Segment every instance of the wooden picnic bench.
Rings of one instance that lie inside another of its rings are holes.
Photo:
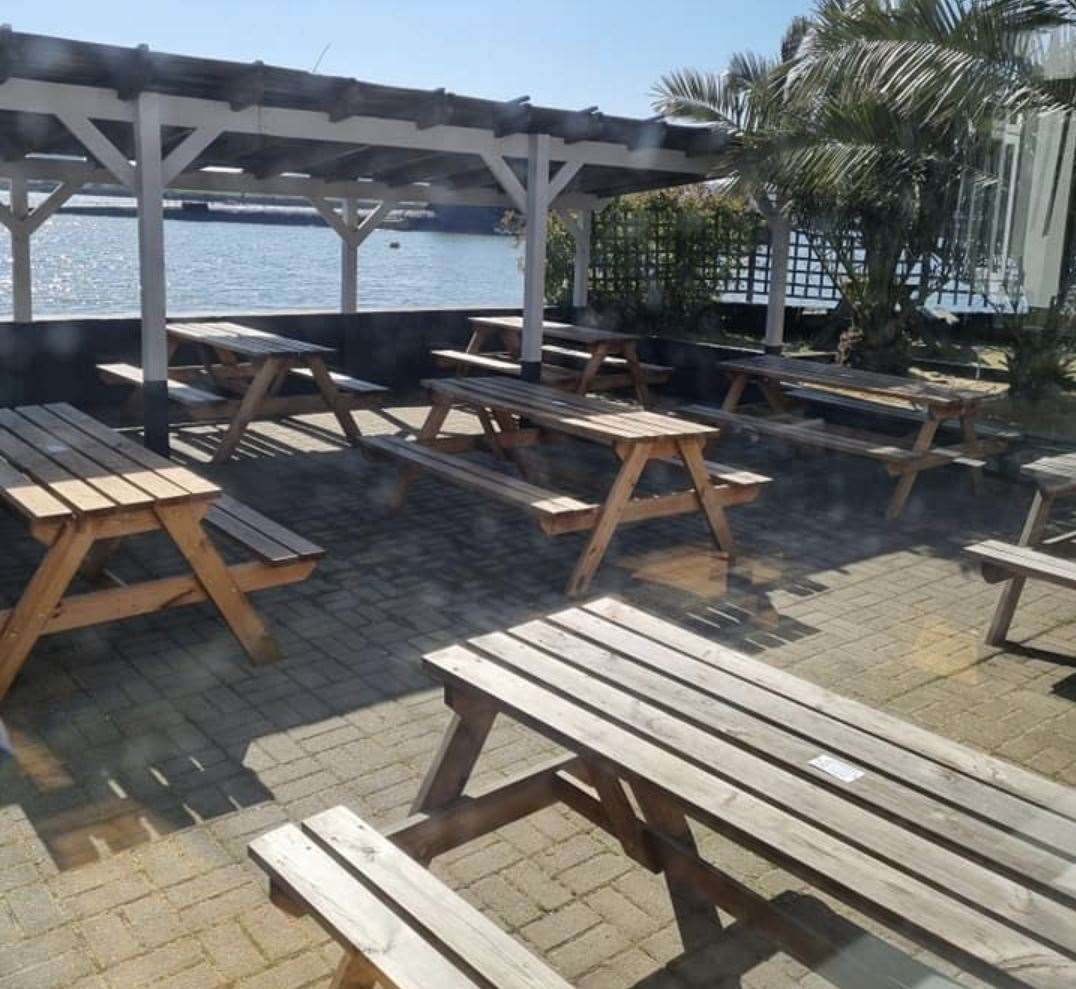
[[[66,403],[0,410],[0,501],[26,523],[31,536],[48,549],[16,605],[0,613],[0,695],[2,699],[40,636],[208,600],[212,601],[254,663],[270,663],[279,658],[279,648],[247,598],[247,593],[306,579],[324,550],[221,492],[216,485],[138,445]],[[107,566],[128,536],[163,530],[192,569],[189,573],[129,584],[113,576]],[[255,558],[227,566],[206,533],[212,526]],[[100,587],[65,597],[73,580],[80,575]]]
[[[1076,560],[1056,555],[1057,548],[1076,540],[1076,530],[1047,537],[1045,533],[1055,500],[1076,496],[1076,454],[1070,453],[1038,459],[1022,466],[1021,472],[1036,483],[1036,491],[1018,541],[1014,544],[998,540],[987,540],[966,547],[965,551],[979,562],[984,579],[990,583],[1005,583],[986,635],[986,643],[1003,646],[1028,578],[1038,579],[1060,586],[1076,589]]]
[[[569,595],[586,591],[618,524],[702,510],[718,546],[731,557],[736,547],[723,509],[754,500],[768,477],[704,460],[702,450],[716,430],[695,423],[592,397],[571,395],[544,386],[503,378],[464,378],[425,381],[431,397],[430,413],[415,440],[389,436],[363,437],[365,449],[401,461],[401,477],[395,505],[400,506],[412,481],[421,472],[432,473],[449,482],[522,507],[535,516],[546,535],[589,530],[590,535],[567,586]],[[529,477],[523,448],[553,440],[558,434],[611,447],[622,463],[603,503],[542,486]],[[647,465],[654,460],[683,465],[691,481],[691,488],[670,494],[633,497],[634,488]],[[483,425],[482,437],[440,436],[441,429],[453,405],[475,413]],[[481,446],[492,452],[506,467],[514,466],[524,474],[522,478],[460,456]]]
[[[826,450],[878,460],[898,481],[886,514],[891,519],[900,517],[920,471],[951,464],[971,467],[976,484],[984,456],[1003,449],[1011,437],[999,429],[982,436],[975,426],[983,403],[997,394],[811,361],[768,356],[725,361],[718,365],[730,377],[730,386],[721,408],[697,403],[678,410],[684,414],[729,430],[780,439],[800,447]],[[798,401],[815,401],[827,394],[834,394],[830,404],[843,404],[849,409],[897,419],[914,426],[914,435],[905,439],[844,427],[819,419],[805,420],[792,414]],[[771,416],[749,415],[736,411],[748,383],[757,383],[771,409]],[[934,445],[939,428],[950,419],[959,423],[963,441],[956,447]],[[901,403],[896,405],[871,399],[885,399]],[[805,396],[803,386],[815,386]]]
[[[890,989],[957,985],[939,972],[893,969],[869,937],[840,938],[701,856],[689,822],[712,830],[993,986],[1059,989],[1076,984],[1076,791],[839,695],[618,601],[605,598],[428,654],[423,662],[444,687],[452,719],[407,818],[381,837],[340,807],[306,822],[302,837],[291,825],[257,841],[252,852],[289,899],[298,899],[332,932],[342,932],[338,918],[355,890],[354,924],[341,938],[347,950],[377,963],[380,944],[401,926],[439,950],[446,944],[469,966],[485,963],[489,935],[458,926],[448,932],[455,902],[410,863],[388,852],[388,841],[421,864],[554,804],[566,805],[615,838],[626,856],[664,878],[685,948],[703,947],[722,934],[716,907],[731,914],[837,985]],[[469,783],[498,714],[524,724],[563,752],[524,774],[480,788]],[[328,858],[346,871],[325,884],[314,869]],[[370,893],[398,918],[362,913]],[[516,976],[497,981],[486,968],[480,986],[529,985]],[[402,986],[425,985],[411,976]]]
[[[230,322],[176,323],[167,324],[170,362],[182,344],[196,344],[204,359],[197,365],[170,367],[166,390],[170,400],[182,406],[195,421],[229,421],[229,426],[210,462],[225,463],[234,453],[251,421],[332,410],[350,443],[357,443],[360,432],[352,414],[355,409],[377,407],[387,390],[382,386],[327,369],[326,361],[333,349]],[[97,365],[104,380],[133,387],[137,398],[143,385],[142,369],[124,362]],[[313,385],[315,392],[308,394],[279,394],[289,379]]]
[[[640,403],[646,405],[649,401],[648,385],[666,383],[674,371],[671,367],[640,362],[637,349],[638,336],[603,329],[547,320],[543,322],[543,339],[555,342],[543,343],[542,383],[581,394],[632,387]],[[514,316],[498,317],[471,317],[472,335],[465,350],[438,349],[432,352],[441,366],[455,368],[462,376],[470,372],[504,374],[518,377],[521,372],[519,357],[521,350],[522,318]],[[489,341],[491,336],[500,338],[501,347],[491,351]]]

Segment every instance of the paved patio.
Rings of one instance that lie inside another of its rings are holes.
[[[0,768],[0,989],[98,989],[325,986],[340,952],[312,922],[291,920],[269,904],[260,872],[246,861],[245,844],[262,830],[343,802],[379,826],[402,819],[448,717],[438,692],[419,667],[422,652],[566,606],[562,590],[583,536],[544,537],[525,516],[429,478],[418,482],[399,517],[385,511],[396,471],[342,447],[328,415],[256,427],[243,445],[241,461],[206,471],[236,496],[327,547],[330,553],[310,581],[257,596],[287,658],[279,666],[254,670],[209,607],[202,606],[44,639],[1,709],[19,756]],[[1021,646],[1000,651],[979,645],[997,594],[960,555],[968,541],[1018,533],[1031,489],[989,476],[979,499],[958,467],[922,474],[904,519],[893,525],[882,518],[891,483],[878,468],[858,460],[776,454],[774,446],[729,441],[719,456],[776,478],[755,505],[729,511],[743,554],[731,571],[716,556],[699,515],[622,528],[592,588],[593,597],[610,593],[797,674],[1076,786],[1076,598],[1031,583],[1010,634]],[[608,837],[567,812],[550,810],[437,860],[434,870],[581,988],[828,985],[747,925],[730,924],[719,943],[684,957],[661,880],[634,866]],[[734,875],[851,938],[879,929],[762,861],[710,835],[702,835],[705,852]],[[482,783],[517,772],[550,753],[544,743],[515,725],[501,724],[479,768]],[[0,593],[10,602],[40,552],[14,521],[0,517]],[[602,451],[574,456],[559,448],[554,471],[585,485],[609,478]],[[119,563],[120,574],[162,574],[168,549],[149,537]],[[211,426],[176,431],[175,453],[201,465],[213,450]],[[383,431],[422,421],[424,408],[402,408],[362,419],[364,430]],[[907,966],[951,967],[887,933],[887,942],[913,954]]]

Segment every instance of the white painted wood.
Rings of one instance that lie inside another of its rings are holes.
[[[414,122],[356,115],[333,123],[325,112],[258,106],[232,112],[227,102],[159,94],[161,125],[194,128],[212,125],[230,131],[271,137],[336,141],[452,153],[489,154],[520,158],[527,157],[530,134],[515,134],[496,139],[491,130],[447,125],[421,129]],[[113,89],[13,78],[0,86],[0,109],[15,110],[107,120],[133,121],[136,112],[130,102],[120,100]],[[711,159],[704,155],[689,157],[685,152],[661,148],[645,148],[634,151],[613,142],[583,141],[568,144],[561,138],[550,138],[550,160],[630,168],[669,171],[703,177],[709,173]]]
[[[341,214],[332,205],[321,197],[311,196],[309,200],[331,229],[335,231],[342,240],[347,241],[349,236],[349,231]],[[345,204],[349,201],[345,199]]]
[[[516,209],[521,208],[504,193],[487,189],[460,190],[422,183],[414,183],[392,187],[369,180],[347,181],[329,181],[305,176],[285,175],[262,179],[234,170],[200,170],[179,175],[168,184],[173,191],[246,193],[305,200],[313,196],[333,200],[355,198],[358,203],[374,203],[392,199],[398,204],[432,204],[493,206]],[[54,182],[70,182],[80,186],[87,184],[118,187],[115,176],[109,171],[81,161],[30,157],[19,163],[0,163],[0,177],[9,178],[17,171],[23,170],[29,179]],[[603,202],[592,195],[563,194],[558,201],[558,208],[599,208]],[[0,223],[5,221],[0,210]]]
[[[529,138],[526,200],[526,211],[523,323],[521,349],[522,362],[540,363],[545,297],[546,249],[549,193],[550,137],[542,134],[530,134]]]
[[[137,157],[134,184],[138,206],[139,253],[142,323],[141,346],[143,378],[147,382],[164,382],[167,377],[166,309],[163,218],[163,196],[164,190],[158,94],[143,92],[135,99],[135,148]]]
[[[527,201],[526,192],[516,175],[500,155],[493,153],[484,153],[482,157],[486,165],[517,210],[526,215]]]
[[[352,199],[344,199],[341,208],[341,218],[344,234],[341,238],[341,313],[356,313],[358,308],[358,246],[355,237],[358,215],[356,202]]]
[[[76,112],[64,112],[58,114],[60,120],[88,151],[92,155],[105,166],[122,185],[128,188],[134,188],[135,178],[133,166],[89,118]]]
[[[30,248],[30,232],[26,223],[29,212],[27,180],[23,174],[12,178],[10,188],[10,211],[13,221],[10,227],[12,258],[12,273],[13,319],[17,322],[30,322],[32,318],[32,282]]]
[[[578,223],[574,225],[575,246],[572,301],[575,308],[585,308],[588,303],[588,284],[591,255],[591,240],[593,212],[589,210],[581,210]]]
[[[786,216],[779,210],[772,209],[765,212],[771,236],[770,255],[770,284],[767,305],[766,322],[764,342],[767,351],[778,352],[783,348],[789,248],[790,244],[790,225]]]
[[[166,187],[190,166],[193,162],[222,132],[218,126],[206,125],[197,128],[169,153],[163,163],[164,183]]]
[[[549,200],[552,204],[582,168],[584,163],[578,162],[565,162],[560,167],[555,176],[549,181]]]
[[[79,191],[80,185],[74,182],[63,182],[58,186],[40,203],[32,210],[24,222],[28,232],[32,234],[73,196]]]
[[[381,222],[397,204],[393,200],[385,199],[356,226],[352,236],[356,246],[360,246],[377,228]]]

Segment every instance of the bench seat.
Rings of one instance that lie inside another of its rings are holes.
[[[341,372],[330,371],[329,375],[335,386],[341,391],[359,395],[372,396],[387,393],[388,389],[383,386],[347,375]],[[289,370],[289,376],[300,377],[313,384],[314,380],[313,370],[306,367],[296,367]]]
[[[239,543],[266,563],[279,564],[319,559],[326,554],[324,549],[227,495],[223,495],[214,501],[206,514],[205,521]]]
[[[519,362],[506,355],[475,354],[457,350],[444,349],[430,351],[441,367],[465,370],[470,369],[487,374],[501,374],[517,377],[521,375],[521,366]],[[541,383],[553,387],[572,387],[579,380],[579,374],[571,369],[562,368],[543,363],[541,371]]]
[[[1076,590],[1076,560],[1061,558],[1030,546],[1020,546],[997,540],[988,540],[965,547],[965,552],[979,561],[984,578],[991,584],[1016,577],[1038,579]]]
[[[341,805],[303,821],[302,829],[289,823],[252,841],[248,855],[269,875],[271,899],[282,908],[296,914],[311,914],[345,951],[333,985],[339,989],[370,989],[374,984],[412,989],[571,989],[568,984],[515,940],[375,829]]]
[[[799,445],[866,457],[882,462],[894,473],[951,462],[970,467],[983,467],[983,461],[969,456],[959,449],[936,447],[920,452],[895,444],[890,437],[872,435],[861,431],[845,431],[837,427],[819,426],[818,421],[803,422],[789,421],[788,417],[770,418],[743,414],[703,405],[690,405],[677,409],[679,414],[727,428],[732,431],[772,437]]]
[[[575,349],[553,344],[543,344],[542,349],[543,353],[555,357],[577,361],[584,364],[589,361],[592,355],[588,351]],[[667,382],[676,368],[668,366],[641,362],[640,365],[649,383],[660,384]],[[626,371],[629,363],[625,358],[610,355],[605,357],[602,363],[603,367],[607,367],[620,371]]]
[[[362,437],[360,443],[368,450],[403,461],[421,470],[436,474],[458,486],[477,490],[490,497],[518,506],[532,513],[546,532],[562,532],[590,528],[600,506],[528,482],[475,462],[421,444],[415,441],[393,436]]]
[[[228,402],[229,398],[184,382],[170,378],[166,381],[169,400],[188,407],[204,407]],[[143,370],[135,365],[122,363],[97,364],[98,370],[105,380],[131,385],[140,389],[144,386]]]

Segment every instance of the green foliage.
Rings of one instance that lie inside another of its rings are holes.
[[[1036,403],[1076,386],[1074,363],[1076,359],[1076,321],[1071,313],[1055,302],[1048,309],[1015,316],[1012,325],[1012,338],[1006,358],[1006,367],[1011,395],[1015,398],[1028,400]]]
[[[761,217],[743,204],[720,195],[702,185],[620,197],[593,218],[589,280],[589,304],[595,309],[651,332],[704,333],[712,331],[715,310],[725,278],[756,248],[766,231]],[[565,304],[570,301],[574,269],[574,241],[566,225],[555,217],[551,219],[548,239],[546,289],[549,304]]]

